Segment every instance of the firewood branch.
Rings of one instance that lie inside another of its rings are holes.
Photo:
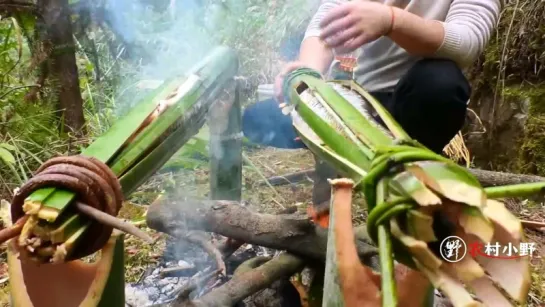
[[[532,175],[509,173],[492,171],[477,169],[469,169],[472,174],[479,180],[484,187],[497,186],[519,184],[535,182],[541,182],[545,181],[545,178],[543,177]]]
[[[259,214],[241,206],[237,202],[223,201],[190,200],[186,201],[164,201],[156,203],[149,208],[147,215],[147,224],[152,229],[178,237],[188,230],[198,230],[212,232],[240,241],[280,250],[285,250],[295,255],[322,262],[325,262],[327,243],[327,230],[315,226],[306,216]],[[373,266],[372,261],[376,261],[377,249],[371,244],[363,227],[355,229],[356,235],[355,241],[357,248],[358,254],[363,263]]]
[[[235,275],[230,281],[206,294],[201,298],[192,302],[185,302],[172,306],[181,307],[195,306],[193,307],[210,306],[227,307],[233,305],[256,292],[266,288],[274,282],[282,278],[287,278],[299,271],[304,267],[304,261],[298,257],[287,253],[283,253],[277,257],[261,265],[254,269],[247,270]]]
[[[216,269],[220,271],[220,272],[224,277],[226,274],[226,267],[224,262],[222,253],[210,242],[203,235],[198,232],[192,232],[194,231],[188,233],[181,238],[191,243],[199,245],[204,250],[212,257],[215,259],[216,265]]]
[[[469,170],[480,182],[484,187],[499,186],[517,184],[537,182],[541,182],[545,181],[544,177],[532,175],[510,173],[491,171],[471,168]],[[267,180],[272,186],[278,186],[298,183],[305,180],[314,178],[315,174],[315,170],[313,169],[306,170],[297,172],[278,176],[269,177]],[[259,185],[267,185],[264,181],[259,183]]]

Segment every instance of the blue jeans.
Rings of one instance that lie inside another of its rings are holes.
[[[307,147],[300,140],[296,140],[297,134],[292,124],[291,116],[282,113],[278,102],[274,99],[268,99],[254,104],[248,107],[244,110],[242,124],[242,129],[245,136],[250,142],[262,145],[280,148],[294,149]]]

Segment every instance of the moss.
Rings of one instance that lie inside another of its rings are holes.
[[[510,1],[502,12],[497,29],[489,41],[487,47],[479,59],[468,73],[477,97],[481,97],[494,91],[498,85],[498,78],[503,82],[510,84],[526,82],[538,83],[545,81],[545,56],[543,52],[545,44],[545,25],[541,21],[545,11],[545,2],[530,0]]]
[[[545,84],[542,86],[523,89],[517,89],[516,93],[513,89],[505,94],[512,95],[518,93],[519,97],[526,98],[529,100],[528,116],[524,129],[523,137],[520,143],[520,148],[517,163],[517,171],[525,173],[529,173],[541,175],[545,175]]]
[[[525,0],[515,2],[509,2],[502,14],[497,30],[491,38],[486,49],[475,64],[468,72],[468,77],[471,82],[473,91],[471,100],[478,102],[472,106],[479,115],[482,110],[486,111],[492,101],[499,101],[505,103],[528,103],[527,110],[522,110],[528,116],[521,136],[512,141],[504,138],[517,129],[510,122],[501,126],[486,127],[489,133],[482,141],[487,144],[479,157],[475,157],[479,167],[484,167],[507,171],[519,171],[538,174],[545,174],[545,110],[545,54],[543,50],[545,43],[545,26],[539,22],[545,12],[545,2]],[[490,118],[486,119],[490,123],[496,123],[503,114],[497,113],[494,119]],[[498,140],[510,143],[501,145]],[[508,109],[507,104],[504,108]]]

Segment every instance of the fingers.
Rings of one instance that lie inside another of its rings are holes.
[[[333,47],[336,53],[341,55],[344,54],[349,54],[353,52],[359,48],[366,43],[370,41],[365,34],[360,34],[353,38],[352,38],[337,46]]]
[[[336,48],[345,45],[356,38],[361,31],[356,27],[350,27],[345,30],[340,32],[337,34],[330,37],[328,37],[322,38],[326,41],[328,46],[332,48]]]
[[[357,22],[357,16],[353,15],[348,15],[340,19],[336,19],[327,24],[322,25],[322,31],[320,37],[323,40],[334,40],[339,34],[341,35],[349,30],[353,30],[355,27],[352,26]],[[331,41],[327,41],[328,44],[331,44]]]
[[[327,14],[324,16],[320,23],[320,27],[323,28],[327,27],[329,24],[336,20],[342,19],[344,17],[348,15],[352,9],[352,7],[353,3],[348,3],[339,6],[333,9]]]
[[[281,74],[285,76],[286,75],[290,73],[290,72],[294,70],[303,67],[301,66],[305,66],[300,62],[296,61],[297,62],[291,62],[284,66],[284,67]]]
[[[279,74],[275,79],[274,90],[274,95],[277,102],[282,103],[284,99],[283,98],[282,87],[284,76],[283,76]]]
[[[282,103],[284,99],[282,91],[282,88],[285,76],[294,70],[300,68],[304,66],[301,62],[290,62],[283,67],[280,73],[276,76],[275,80],[274,89],[274,93],[276,100],[280,103]]]
[[[380,25],[377,20],[379,14],[379,8],[384,9],[384,5],[365,1],[353,1],[335,8],[325,15],[320,23],[320,27],[322,31],[320,37],[329,47],[334,48],[336,52],[347,53],[352,52],[362,46],[379,38],[382,30],[378,28]]]
[[[348,53],[352,52],[370,41],[370,40],[367,35],[364,34],[366,33],[361,33],[360,35],[349,41],[344,43],[341,48],[342,49],[344,53]]]
[[[365,32],[363,34],[361,27],[357,26],[359,18],[358,14],[352,13],[354,6],[352,2],[338,7],[334,9],[324,17],[320,24],[322,31],[320,38],[326,42],[329,47],[335,48],[337,52],[344,53],[349,53],[357,49],[366,42]]]

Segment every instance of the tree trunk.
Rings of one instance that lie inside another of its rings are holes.
[[[61,111],[61,129],[65,132],[71,132],[78,136],[84,133],[83,127],[85,122],[83,112],[83,102],[79,86],[78,68],[76,64],[75,47],[73,40],[72,28],[68,0],[41,0],[37,3],[41,9],[47,33],[45,39],[52,48],[49,59],[50,67],[50,75],[54,81],[54,86],[56,90],[59,108]]]

